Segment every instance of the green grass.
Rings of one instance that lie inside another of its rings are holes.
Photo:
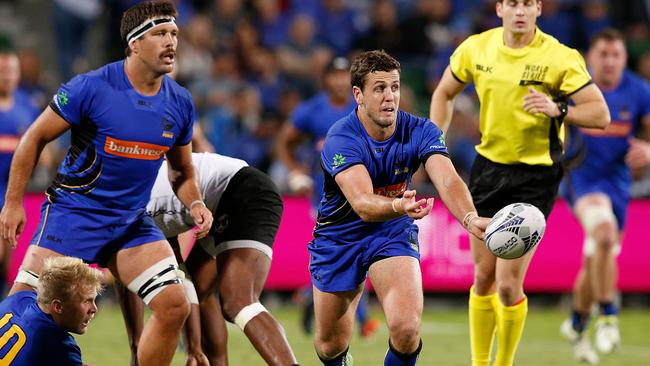
[[[469,350],[466,307],[455,309],[425,309],[422,328],[424,346],[418,365],[469,365]],[[566,316],[566,311],[555,308],[549,309],[530,308],[524,335],[516,359],[517,365],[536,366],[560,365],[564,366],[581,365],[573,360],[571,348],[559,335],[559,325]],[[97,366],[128,365],[130,358],[122,319],[118,307],[102,306],[87,334],[77,338],[83,353],[85,362]],[[623,366],[650,365],[650,310],[624,310],[620,317],[623,347],[613,354],[601,356],[600,366]],[[271,309],[285,328],[292,347],[302,366],[320,365],[314,352],[311,338],[300,331],[298,309],[292,306]],[[388,334],[384,325],[380,331],[369,340],[354,338],[350,348],[356,365],[381,365],[386,350]],[[265,365],[241,331],[231,326],[229,330],[229,358],[231,366]],[[172,365],[184,365],[184,353],[178,350]],[[375,316],[382,317],[375,310]]]

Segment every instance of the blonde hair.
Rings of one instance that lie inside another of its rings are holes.
[[[103,276],[102,271],[90,267],[79,258],[67,257],[55,257],[46,259],[38,281],[37,294],[38,302],[45,305],[50,303],[54,300],[67,301],[73,298],[74,294],[78,291],[79,287],[86,286],[94,287],[98,294],[103,290],[102,280]]]

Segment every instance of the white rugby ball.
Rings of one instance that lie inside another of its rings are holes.
[[[505,259],[513,259],[518,258],[524,255],[537,245],[544,235],[546,224],[545,218],[542,212],[536,206],[526,203],[514,203],[504,207],[495,214],[488,225],[485,232],[485,242],[488,248],[495,256]]]

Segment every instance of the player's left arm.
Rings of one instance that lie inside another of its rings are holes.
[[[596,85],[592,83],[584,87],[570,96],[575,105],[568,105],[564,122],[582,127],[591,128],[604,129],[610,124],[610,113],[604,98],[600,90]],[[532,114],[542,113],[549,117],[553,118],[560,117],[562,114],[559,104],[555,102],[546,94],[538,91],[531,87],[528,94],[523,98],[523,109]]]
[[[440,154],[433,154],[428,157],[425,164],[426,171],[444,203],[449,211],[461,222],[470,233],[483,240],[485,230],[488,224],[490,219],[478,216],[470,193],[466,185],[462,179],[457,173],[451,161],[447,156]]]
[[[176,195],[179,199],[189,210],[198,228],[194,234],[195,238],[204,238],[208,233],[213,221],[212,213],[205,205],[199,188],[197,175],[194,167],[192,163],[191,144],[185,145],[175,145],[166,154],[168,166],[168,175],[171,186]]]

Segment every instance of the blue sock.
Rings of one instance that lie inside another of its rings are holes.
[[[420,340],[418,348],[414,352],[409,354],[405,354],[398,351],[394,349],[389,338],[389,348],[386,354],[384,362],[384,366],[415,366],[420,352],[422,348],[422,340]]]
[[[590,317],[589,313],[584,314],[579,312],[575,310],[573,310],[571,320],[572,318],[572,325],[573,329],[579,333],[582,333],[587,327],[589,321],[589,317]]]
[[[368,312],[367,297],[365,289],[362,293],[361,298],[357,307],[356,312],[356,317],[358,322],[362,327],[368,320]]]
[[[323,364],[323,366],[347,366],[349,365],[347,355],[348,357],[349,346],[346,350],[334,358],[329,360],[324,360],[319,354],[318,356],[320,360]]]
[[[613,316],[618,315],[618,310],[615,305],[611,302],[601,302],[600,304],[599,302],[600,312],[601,314],[607,316]]]

